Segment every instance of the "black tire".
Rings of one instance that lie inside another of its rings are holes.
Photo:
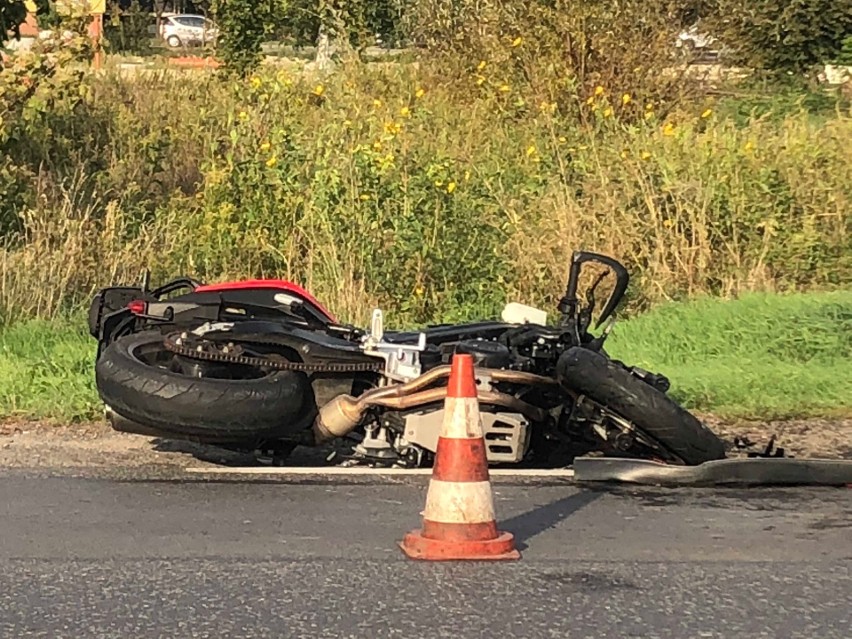
[[[108,346],[97,361],[95,369],[97,388],[102,401],[121,417],[150,427],[166,436],[174,436],[210,443],[252,443],[294,434],[306,428],[315,409],[311,387],[305,375],[299,372],[281,371],[256,379],[239,380],[191,377],[153,366],[139,359],[137,354],[144,349],[154,350],[162,343],[163,337],[159,332],[145,332],[120,338]]]
[[[725,457],[725,444],[695,417],[666,395],[638,378],[611,360],[595,352],[579,347],[573,347],[561,356],[557,366],[558,380],[567,388],[584,395],[624,418],[686,464],[695,465]]]

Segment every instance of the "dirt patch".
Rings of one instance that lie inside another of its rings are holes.
[[[731,450],[728,455],[733,456],[763,449],[769,442],[772,435],[776,436],[775,445],[779,448],[783,448],[786,456],[803,458],[852,459],[852,419],[848,418],[824,419],[820,418],[768,421],[769,422],[724,420],[703,414],[700,418],[716,433],[728,443],[733,444],[735,437],[746,438],[756,444],[747,450]]]
[[[0,423],[0,468],[79,468],[126,469],[157,466],[176,468],[206,465],[253,465],[257,463],[252,457],[208,446],[115,432],[104,422],[69,425],[18,421]],[[776,445],[785,449],[785,455],[804,458],[852,459],[852,419],[814,419],[760,422],[726,421],[710,416],[702,416],[703,420],[731,446],[729,456],[745,456],[747,452],[763,450],[772,435],[776,434]],[[287,462],[295,465],[323,465],[328,451],[299,448]],[[755,443],[750,449],[733,449],[734,437],[746,438]]]
[[[157,451],[154,439],[115,432],[105,423],[78,424],[71,426],[63,426],[34,422],[0,423],[0,468],[74,468],[138,467],[153,464],[185,464],[187,456]]]

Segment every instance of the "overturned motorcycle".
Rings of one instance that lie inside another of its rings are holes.
[[[348,444],[344,463],[410,467],[430,466],[437,446],[452,354],[464,352],[473,356],[489,465],[508,464],[543,467],[568,463],[576,456],[592,452],[654,459],[673,464],[692,465],[726,457],[723,442],[669,396],[667,378],[611,359],[602,348],[628,285],[628,272],[616,259],[594,253],[577,252],[573,255],[566,291],[558,306],[559,321],[548,326],[546,313],[520,304],[508,304],[500,320],[429,326],[420,331],[385,331],[381,311],[375,311],[369,331],[341,323],[303,288],[282,280],[253,280],[207,285],[185,277],[151,290],[148,284],[104,288],[97,293],[90,308],[89,331],[97,341],[96,385],[115,429],[151,436],[194,441],[247,452],[261,452],[281,461],[297,446],[322,446],[331,442]],[[611,272],[616,279],[594,327],[609,321],[598,337],[591,333],[597,285]],[[577,289],[583,267],[593,262],[603,266],[581,304]]]

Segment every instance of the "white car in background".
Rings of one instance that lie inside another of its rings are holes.
[[[700,32],[698,23],[679,34],[676,42],[676,46],[687,53],[712,51],[716,40],[711,34]]]
[[[202,15],[190,14],[163,14],[159,29],[159,35],[170,48],[177,48],[182,46],[201,45],[215,42],[219,34],[219,30],[215,23]]]

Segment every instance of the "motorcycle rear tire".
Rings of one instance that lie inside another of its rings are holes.
[[[580,393],[622,417],[680,459],[685,465],[696,465],[725,457],[725,444],[696,418],[667,395],[634,376],[628,371],[603,355],[581,347],[573,347],[561,356],[557,366],[558,380],[567,388]]]
[[[315,407],[309,382],[303,373],[283,370],[258,379],[225,379],[192,377],[153,366],[140,360],[135,354],[140,347],[152,349],[162,344],[163,336],[159,332],[149,331],[120,338],[108,346],[102,353],[95,366],[96,384],[101,400],[120,416],[148,427],[167,436],[201,442],[247,444],[281,438],[305,429],[309,424]]]

